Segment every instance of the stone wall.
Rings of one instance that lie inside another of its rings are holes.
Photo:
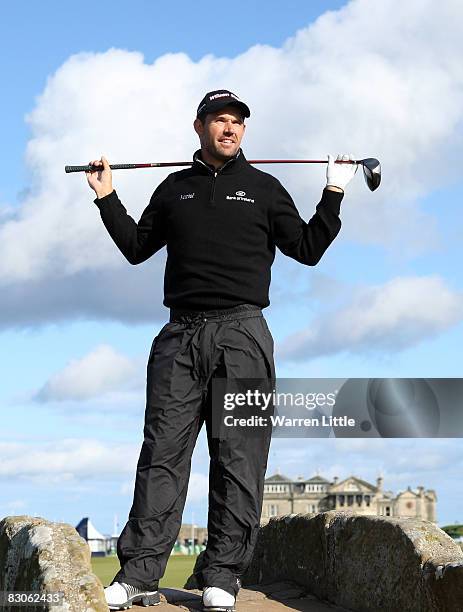
[[[247,571],[242,577],[243,586],[270,583],[282,580],[293,580],[321,599],[360,612],[461,612],[463,608],[463,552],[458,544],[432,522],[409,518],[359,516],[354,513],[329,511],[312,516],[300,514],[274,518],[260,530],[253,558]]]
[[[0,591],[29,591],[64,592],[63,605],[51,605],[44,607],[27,606],[23,608],[3,606],[1,612],[7,612],[22,609],[32,612],[36,610],[49,610],[53,612],[108,612],[102,582],[93,574],[90,561],[91,553],[87,543],[72,526],[64,523],[54,523],[38,517],[20,516],[9,516],[0,521]]]

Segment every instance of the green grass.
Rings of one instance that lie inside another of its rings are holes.
[[[163,587],[182,588],[192,572],[197,555],[186,556],[181,555],[170,556],[164,576],[161,580],[159,586]],[[120,568],[119,559],[115,555],[106,557],[91,557],[91,563],[93,572],[101,581],[106,588]]]
[[[440,528],[443,530],[449,535],[452,537],[456,537],[463,536],[463,525],[457,525],[453,524],[455,525],[448,525]]]

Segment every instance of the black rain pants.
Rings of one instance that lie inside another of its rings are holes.
[[[239,435],[213,437],[212,430],[211,382],[213,377],[240,379],[249,378],[266,379],[272,389],[275,378],[273,354],[273,339],[260,308],[248,303],[233,308],[195,313],[171,310],[170,320],[153,340],[147,367],[147,396],[143,442],[137,466],[133,503],[128,520],[118,540],[117,552],[121,568],[112,581],[125,582],[145,589],[156,590],[180,529],[190,474],[191,458],[198,434],[205,420],[210,458],[209,481],[208,540],[201,566],[195,570],[199,587],[217,586],[236,596],[241,585],[239,578],[250,563],[259,527],[262,507],[264,481],[272,428],[264,428],[251,439]]]

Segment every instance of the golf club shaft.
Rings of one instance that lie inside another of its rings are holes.
[[[126,164],[110,164],[111,170],[126,169],[149,168],[165,167],[184,166],[191,166],[194,162],[158,162],[154,163]],[[290,163],[294,164],[323,163],[328,163],[328,160],[303,160],[266,159],[262,160],[247,160],[252,164],[275,164]],[[97,167],[86,165],[82,166],[65,166],[65,173],[92,171],[93,170],[102,169],[102,167]],[[335,163],[355,163],[362,164],[363,160],[336,160]]]

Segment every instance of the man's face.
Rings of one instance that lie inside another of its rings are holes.
[[[214,113],[208,113],[205,118],[203,123],[198,119],[195,120],[194,125],[195,129],[199,136],[202,150],[206,157],[205,162],[208,156],[218,161],[225,162],[236,154],[240,147],[245,130],[244,121],[238,109],[233,106],[228,106]]]

